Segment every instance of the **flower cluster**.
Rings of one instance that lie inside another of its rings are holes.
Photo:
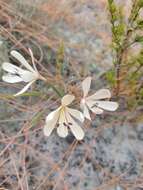
[[[91,81],[92,77],[87,77],[82,83],[83,97],[81,98],[80,105],[82,112],[76,109],[70,108],[69,105],[74,101],[75,97],[75,96],[70,94],[66,94],[61,100],[61,105],[47,116],[44,128],[44,135],[49,136],[56,127],[57,132],[59,136],[65,138],[68,134],[68,130],[70,130],[77,140],[82,140],[84,137],[84,132],[81,126],[83,123],[85,119],[91,120],[90,112],[93,112],[95,114],[102,114],[104,110],[111,111],[115,111],[118,107],[118,103],[110,101],[108,100],[111,98],[111,94],[109,90],[107,89],[101,89],[99,90],[95,93],[91,95],[88,95],[90,89]],[[28,89],[35,81],[40,80],[46,81],[45,77],[42,76],[38,71],[35,64],[33,54],[31,50],[29,48],[29,50],[32,60],[33,68],[20,53],[14,50],[10,54],[22,64],[19,67],[10,63],[5,62],[2,66],[3,70],[7,72],[2,78],[4,82],[13,83],[23,82],[28,83],[22,90],[14,95],[15,96],[21,95],[22,94],[28,90]]]
[[[47,80],[42,76],[40,75],[38,71],[34,62],[34,59],[32,51],[29,48],[29,50],[32,60],[33,68],[20,53],[16,51],[15,50],[11,51],[11,55],[17,60],[21,63],[21,66],[19,67],[10,63],[6,62],[2,65],[3,70],[7,72],[7,74],[6,74],[2,77],[3,81],[10,83],[16,83],[24,81],[22,82],[28,83],[21,91],[14,95],[16,96],[20,95],[27,91],[30,86],[37,80],[39,79],[43,80]],[[23,67],[24,67],[24,69],[20,68]]]

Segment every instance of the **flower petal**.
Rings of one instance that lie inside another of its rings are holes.
[[[49,122],[49,121],[54,119],[55,115],[59,114],[58,115],[59,118],[61,107],[60,107],[50,113],[48,115],[46,118],[46,123]]]
[[[111,98],[111,92],[107,89],[101,89],[99,90],[94,94],[88,97],[87,96],[87,100],[91,99],[98,100],[98,99],[101,100],[99,99]]]
[[[91,82],[92,77],[91,79],[91,77],[87,77],[82,83],[82,87],[84,96],[85,98],[87,96],[90,88]]]
[[[20,75],[24,82],[31,82],[29,81],[37,80],[38,79],[38,75],[35,75],[37,74],[29,71],[23,70],[20,74]]]
[[[10,83],[15,83],[23,81],[22,80],[22,78],[18,77],[20,76],[9,74],[5,75],[3,75],[2,78],[3,81]]]
[[[82,140],[84,137],[84,132],[80,126],[79,126],[77,122],[73,121],[75,120],[73,119],[72,118],[67,112],[67,116],[66,114],[68,122],[69,122],[73,125],[69,125],[71,131],[77,140]]]
[[[103,110],[97,107],[96,104],[97,101],[90,99],[86,101],[86,103],[89,109],[96,114],[102,114],[103,112]]]
[[[75,98],[75,96],[67,94],[67,95],[64,96],[61,101],[62,106],[66,106],[70,104],[71,104],[71,103]]]
[[[66,110],[68,111],[68,114],[69,112],[71,116],[72,116],[81,122],[84,122],[84,118],[83,114],[79,111],[75,109],[69,108],[67,106]]]
[[[110,111],[115,111],[118,107],[118,103],[109,101],[96,101],[95,104],[97,107]]]
[[[33,68],[32,67],[22,55],[18,52],[14,50],[12,50],[11,53],[11,55],[17,59],[22,65],[30,71],[33,72],[35,72]]]
[[[3,70],[8,72],[12,74],[15,74],[19,72],[20,70],[20,72],[24,70],[20,68],[15,65],[14,65],[10,63],[6,62],[2,64],[2,66]]]
[[[23,86],[25,87],[13,96],[18,96],[22,94],[27,91],[30,86],[31,86],[33,82],[34,82],[36,81],[32,81],[30,82],[25,86]]]
[[[86,106],[88,105],[84,105],[83,110],[84,117],[90,120],[91,120],[91,119],[88,107]]]
[[[61,105],[60,113],[59,118],[59,119],[58,123],[61,124],[66,123],[65,110]]]
[[[68,134],[68,130],[67,126],[63,125],[65,124],[60,124],[58,128],[57,127],[57,132],[60,137],[65,138]]]
[[[97,107],[92,107],[94,108],[89,109],[96,114],[102,114],[103,112],[103,110]]]
[[[50,113],[46,118],[46,123],[44,127],[44,135],[46,136],[50,136],[50,135],[55,127],[59,118],[59,109],[56,109],[56,110]]]
[[[91,120],[90,114],[89,111],[90,106],[87,105],[87,101],[83,98],[81,101],[80,106],[83,111],[83,113],[84,117],[90,120]],[[88,109],[88,107],[89,107],[89,108]]]
[[[35,64],[34,59],[33,53],[31,49],[29,48],[27,49],[29,50],[31,57],[34,70],[38,73],[38,71]]]

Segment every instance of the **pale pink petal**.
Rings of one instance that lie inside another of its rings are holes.
[[[110,111],[115,111],[118,107],[118,103],[109,101],[96,101],[95,104],[97,107]]]
[[[22,55],[18,52],[14,50],[12,50],[11,53],[11,55],[19,61],[23,66],[29,70],[29,71],[34,72],[34,69],[32,67]]]
[[[34,82],[36,81],[32,81],[30,82],[25,86],[23,86],[25,87],[13,96],[18,96],[26,92],[30,86],[31,86],[33,82]]]
[[[50,113],[46,118],[46,123],[44,127],[44,135],[46,136],[50,136],[50,135],[55,127],[59,118],[59,109],[56,109],[56,110]]]
[[[69,127],[71,131],[77,140],[82,140],[84,137],[84,132],[77,122],[75,122],[73,118],[67,113],[67,119],[70,124]]]
[[[67,107],[66,109],[69,114],[71,114],[71,116],[72,116],[81,122],[84,122],[84,117],[82,113],[80,111],[70,108]]]
[[[98,100],[107,98],[111,98],[111,92],[107,89],[101,89],[99,90],[94,94],[88,97],[87,96],[87,100],[94,99],[94,100]]]
[[[60,137],[65,138],[68,134],[68,130],[67,126],[63,125],[65,124],[60,124],[58,128],[57,127],[57,132]]]
[[[75,96],[67,94],[67,95],[64,96],[61,101],[62,106],[66,106],[72,103],[72,102],[75,98]]]
[[[91,82],[92,77],[91,79],[91,77],[87,77],[82,83],[83,94],[85,98],[87,96],[90,88]]]
[[[23,81],[22,80],[19,76],[15,75],[7,74],[2,76],[2,80],[9,83],[15,83]]]

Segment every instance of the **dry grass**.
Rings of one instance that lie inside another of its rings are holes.
[[[116,175],[92,159],[93,152],[92,145],[87,140],[80,142],[78,142],[72,139],[68,144],[67,140],[61,149],[58,162],[53,156],[52,153],[42,147],[46,141],[45,137],[43,141],[43,134],[42,130],[44,123],[44,117],[49,112],[50,108],[54,108],[57,104],[59,100],[54,103],[50,100],[55,100],[55,96],[50,92],[45,95],[42,94],[40,97],[34,97],[34,102],[30,97],[23,100],[19,98],[13,98],[5,94],[0,93],[0,101],[9,108],[13,112],[8,112],[5,118],[1,118],[0,123],[1,127],[0,134],[0,145],[1,149],[0,154],[0,190],[52,190],[69,190],[74,189],[73,184],[71,184],[68,175],[71,163],[73,158],[76,159],[74,155],[80,148],[83,155],[79,161],[78,165],[74,169],[82,172],[81,173],[76,190],[80,190],[83,183],[86,177],[82,175],[85,163],[89,160],[94,164],[96,168],[95,173],[103,174],[104,178],[102,178],[99,185],[88,190],[109,190],[119,184],[127,190],[135,189],[137,187],[143,187],[142,177],[131,180],[126,180],[126,177],[130,168],[123,173]],[[66,19],[66,22],[72,25],[74,21],[73,27],[76,27],[76,21],[72,16],[71,10],[67,9],[67,1],[62,0],[61,2],[54,0],[35,8],[37,12],[30,18],[24,16],[21,12],[16,12],[8,0],[6,1],[0,0],[0,33],[8,42],[11,49],[15,48],[20,49],[22,53],[28,56],[27,46],[32,44],[32,48],[36,48],[36,56],[35,60],[41,70],[52,83],[65,86],[65,79],[60,76],[55,76],[51,71],[53,66],[47,67],[47,65],[42,63],[44,56],[43,47],[45,45],[55,51],[58,49],[61,39],[59,39],[55,36],[48,34],[48,27],[51,26],[44,23],[44,18],[45,12],[48,12],[50,19],[56,21],[60,18]],[[127,114],[130,117],[130,113],[120,111],[113,116],[122,115],[119,120],[117,119],[107,123],[103,121],[101,126],[95,130],[91,130],[96,138],[92,140],[95,141],[102,131],[113,126],[118,123],[120,126]],[[70,62],[70,70],[77,80],[81,79],[81,73],[77,71],[77,67],[81,70],[81,66],[76,64],[76,62],[71,57]],[[12,87],[1,82],[0,83],[0,88],[13,88],[17,90],[17,86],[13,85]],[[78,91],[70,84],[66,90],[68,90],[76,93]],[[90,129],[90,123],[86,123],[87,130]],[[59,142],[59,146],[64,144],[64,140],[63,142]],[[78,1],[72,1],[72,3],[76,3]],[[106,35],[101,35],[107,39]],[[15,124],[16,123],[17,128],[14,128]],[[85,3],[85,1],[81,1],[81,3]],[[103,5],[106,1],[102,1]],[[60,9],[56,7],[61,7]]]

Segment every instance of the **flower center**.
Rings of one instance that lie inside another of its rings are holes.
[[[65,106],[61,108],[60,114],[59,118],[58,127],[61,125],[66,126],[64,127],[68,127],[72,125],[72,123],[68,121],[67,117],[66,116],[66,111]]]
[[[85,98],[82,98],[81,103],[83,104],[87,103],[86,102]]]

